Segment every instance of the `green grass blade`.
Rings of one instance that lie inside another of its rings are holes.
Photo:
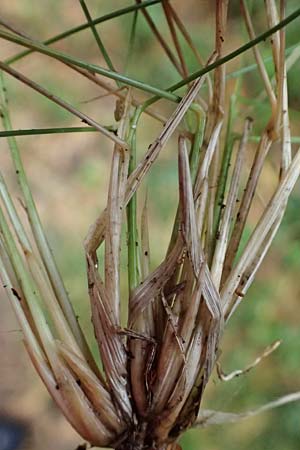
[[[137,4],[133,5],[120,9],[108,14],[102,16],[91,21],[94,26],[96,25],[124,15],[138,10],[144,8],[160,3],[163,0],[144,0],[142,4]],[[46,45],[52,44],[89,28],[91,24],[89,23],[85,23],[61,33],[48,39],[43,42]],[[11,64],[17,61],[34,52],[34,48],[20,53],[10,58],[5,61],[7,64]]]
[[[135,193],[132,197],[127,206],[127,216],[128,238],[128,276],[129,292],[131,293],[138,285],[140,281],[139,264],[139,241],[137,225],[137,198]],[[140,108],[137,108],[131,121],[128,139],[129,148],[131,152],[130,157],[128,175],[130,175],[136,167],[136,130],[138,121],[141,113]]]
[[[125,84],[153,94],[158,97],[151,99],[152,104],[160,98],[164,98],[176,102],[180,101],[180,97],[174,95],[172,92],[184,86],[194,80],[211,71],[243,53],[269,37],[275,32],[286,26],[300,16],[300,7],[298,9],[281,21],[275,26],[257,36],[256,38],[239,47],[239,48],[208,65],[204,68],[191,74],[190,76],[173,85],[166,90],[163,90],[138,80],[127,77],[125,75],[105,69],[94,64],[87,63],[79,59],[58,51],[51,49],[46,46],[35,41],[11,34],[0,29],[0,37],[7,40],[27,47],[70,64],[76,65],[85,69],[93,72],[121,82]]]
[[[192,81],[197,78],[213,70],[214,69],[244,53],[259,43],[265,40],[277,31],[285,27],[300,16],[300,7],[292,13],[273,27],[257,36],[256,38],[249,41],[245,44],[221,58],[218,59],[204,68],[198,71],[194,72],[186,78],[176,84],[173,85],[169,88],[167,90],[172,92],[184,86]]]
[[[203,141],[206,122],[206,115],[202,108],[198,105],[193,105],[196,117],[197,123],[192,144],[192,146],[189,158],[189,162],[192,182],[193,184],[195,180],[197,172],[200,155],[200,150],[202,146]]]
[[[6,208],[8,214],[13,225],[15,232],[18,237],[19,241],[24,252],[31,252],[31,245],[23,226],[20,220],[12,200],[6,185],[5,181],[1,172],[0,173],[0,197],[2,201]]]
[[[298,144],[300,144],[300,136],[293,136],[295,137],[291,137],[291,143]],[[249,137],[249,141],[251,141],[257,143],[259,142],[261,138],[259,137],[261,136],[257,136],[253,135],[254,136]]]
[[[132,55],[133,54],[134,44],[136,36],[137,24],[138,14],[138,10],[136,10],[133,17],[130,34],[129,40],[128,51],[126,57],[124,69],[124,73],[126,74],[131,61]]]
[[[233,127],[236,116],[236,112],[235,108],[236,104],[236,96],[235,94],[231,96],[229,108],[228,120],[225,140],[220,172],[218,180],[218,186],[216,194],[215,209],[214,215],[213,232],[213,237],[214,243],[217,237],[222,212],[226,188],[228,183],[228,177],[232,153],[235,141],[235,137],[233,133]],[[212,258],[213,248],[210,256]]]
[[[97,132],[98,130],[94,127],[90,127],[84,126],[86,127],[64,127],[42,128],[28,129],[8,130],[0,132],[0,138],[8,137],[25,136],[39,135],[56,134],[75,133],[88,132]],[[104,127],[109,131],[116,132],[115,128],[113,126]]]
[[[252,72],[257,70],[257,64],[255,63],[243,67],[239,69],[232,72],[227,73],[226,75],[226,79],[234,78],[238,78],[242,75]],[[273,58],[270,54],[270,56],[267,56],[263,57],[263,61],[266,67],[269,68],[269,65],[273,67]],[[293,51],[294,50],[299,48],[299,43],[297,43],[285,49],[285,54],[286,56],[290,55]]]
[[[112,62],[104,45],[99,33],[98,32],[94,24],[88,8],[85,2],[85,0],[79,0],[84,13],[90,26],[91,32],[92,30],[93,35],[102,55],[105,60],[108,67],[111,71],[116,71]],[[118,86],[120,87],[120,85],[119,81],[116,81]]]
[[[32,278],[27,270],[24,262],[15,243],[14,238],[9,228],[2,210],[0,207],[0,229],[4,239],[5,247],[21,285],[23,291],[35,324],[44,346],[44,349],[51,360],[52,350],[49,344],[53,339],[52,334],[49,328],[43,311],[41,307],[42,301],[40,294]],[[20,295],[16,292],[14,292],[15,296]]]
[[[33,279],[42,294],[46,306],[51,316],[57,331],[60,338],[68,344],[70,349],[71,349],[84,358],[84,357],[72,333],[68,323],[56,298],[50,284],[45,268],[41,262],[40,257],[36,255],[27,236],[26,232],[20,219],[1,173],[0,171],[0,196],[16,235]]]
[[[6,40],[35,50],[41,53],[59,60],[65,63],[80,67],[94,73],[102,75],[106,77],[141,90],[156,95],[160,98],[164,98],[168,100],[176,102],[180,101],[181,98],[169,92],[146,83],[142,81],[127,77],[123,74],[106,69],[94,64],[89,63],[64,53],[48,47],[34,40],[0,30],[0,37]],[[8,66],[6,65],[1,62],[1,66]]]
[[[53,287],[55,293],[79,345],[89,361],[91,360],[88,348],[78,323],[73,309],[55,261],[51,251],[40,220],[30,188],[20,155],[17,143],[15,137],[9,137],[8,140],[10,150],[17,176],[23,195],[29,219],[35,239]],[[0,75],[1,114],[2,121],[5,129],[11,130],[11,123],[7,105],[7,101],[2,72]]]

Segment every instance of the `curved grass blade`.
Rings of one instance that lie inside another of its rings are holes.
[[[164,98],[171,101],[178,102],[181,98],[171,93],[156,87],[139,80],[134,79],[119,73],[106,69],[94,64],[89,63],[54,49],[48,47],[35,40],[29,39],[19,35],[13,34],[0,30],[0,38],[10,41],[28,48],[34,49],[40,53],[47,55],[68,64],[74,65],[87,70],[93,73],[99,74],[120,82],[126,85],[131,86],[149,93],[159,96],[159,98]],[[1,66],[6,68],[6,72],[14,73],[15,71],[7,64],[1,62]]]
[[[11,136],[8,140],[11,155],[23,196],[28,216],[35,240],[51,282],[53,289],[76,339],[83,353],[97,373],[98,370],[77,320],[72,305],[68,296],[64,285],[44,232],[29,185],[26,174],[24,169],[16,139]],[[3,82],[3,76],[1,72],[0,76],[1,88],[1,103],[2,119],[5,129],[11,130],[11,123],[7,103],[6,93]]]
[[[104,69],[92,64],[90,64],[60,52],[56,51],[34,41],[10,34],[0,30],[0,37],[56,58],[72,64],[86,69],[92,72],[98,73],[113,79],[118,80],[123,83],[154,94],[157,98],[150,99],[152,103],[160,98],[165,98],[169,100],[177,102],[181,99],[171,94],[174,91],[184,86],[194,80],[211,71],[243,53],[259,43],[263,41],[277,31],[286,26],[300,16],[300,7],[275,26],[266,31],[237,49],[221,58],[218,59],[202,69],[193,73],[183,80],[173,85],[166,90],[165,91],[149,85],[138,80],[134,80],[123,75],[110,71]]]
[[[119,9],[111,13],[102,16],[91,21],[94,26],[96,25],[110,20],[121,16],[156,4],[161,2],[163,0],[145,0],[140,4],[131,5],[127,7]],[[91,24],[88,22],[68,30],[50,38],[42,43],[46,45],[54,43],[85,30],[90,27]],[[11,64],[34,52],[34,50],[29,50],[20,53],[6,60],[4,63]]]
[[[176,69],[180,75],[184,76],[184,74],[179,63],[178,62],[171,49],[165,40],[157,27],[146,9],[143,9],[142,12],[152,32],[162,47],[165,53]],[[137,5],[138,4],[142,4],[142,0],[136,0]]]
[[[79,0],[82,8],[94,37],[100,51],[108,67],[111,71],[116,71],[107,51],[104,45],[99,33],[96,28],[91,16],[88,8],[86,4],[85,0]],[[120,88],[120,84],[117,80],[117,84]]]
[[[99,132],[99,130],[94,127],[90,127],[84,126],[86,127],[61,127],[45,128],[23,129],[0,131],[0,138],[6,137],[29,136],[41,135],[50,134],[59,134],[89,132]],[[105,127],[108,131],[115,132],[114,127]]]
[[[114,134],[93,119],[81,112],[75,108],[69,103],[65,101],[59,97],[53,94],[49,91],[40,85],[30,79],[19,72],[4,64],[0,61],[0,69],[7,73],[47,98],[51,101],[57,104],[77,117],[83,122],[88,124],[96,129],[111,140],[119,145],[122,145],[126,147],[126,143],[119,138]]]

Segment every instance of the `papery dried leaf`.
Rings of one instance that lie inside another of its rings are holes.
[[[185,401],[178,405],[176,423],[174,430],[169,430],[169,433],[175,437],[193,424],[197,416],[202,398],[203,392],[213,368],[216,358],[216,354],[220,332],[220,325],[218,321],[212,319],[206,305],[202,303],[199,316],[202,316],[202,321],[198,325],[197,332],[194,332],[192,337],[190,354],[189,358],[191,362],[191,366],[190,385],[184,389],[189,394],[184,397]]]
[[[39,358],[38,354],[34,348],[28,344],[25,339],[25,346],[26,348],[32,363],[35,369],[41,378],[47,389],[50,394],[66,418],[75,430],[80,434],[88,439],[91,437],[87,435],[86,430],[78,421],[76,413],[69,407],[69,403],[65,401],[60,390],[57,387],[57,382],[54,377],[52,373],[48,368],[46,364]]]
[[[284,216],[285,206],[278,218],[274,223],[257,253],[255,257],[248,266],[240,280],[239,284],[229,305],[226,312],[225,317],[226,323],[233,314],[240,303],[243,299],[255,278],[257,272],[273,241]]]
[[[132,396],[138,412],[142,416],[146,416],[149,409],[150,395],[148,380],[148,374],[151,367],[151,360],[156,347],[156,343],[152,338],[155,334],[154,307],[154,302],[150,302],[145,308],[141,314],[133,324],[134,332],[146,337],[130,339],[130,352],[133,356],[130,360],[130,369]],[[146,279],[150,271],[150,256],[149,239],[147,201],[147,196],[146,196],[142,214],[141,227],[141,258],[142,280]]]
[[[292,402],[300,401],[300,393],[299,391],[279,398],[273,401],[259,407],[258,408],[240,413],[235,413],[225,412],[210,410],[200,410],[197,420],[194,425],[194,427],[206,427],[212,425],[219,425],[227,423],[235,423],[245,419],[250,418],[257,415],[265,412]]]
[[[236,216],[236,220],[232,231],[230,240],[227,248],[221,284],[225,282],[232,268],[233,262],[237,252],[249,212],[258,182],[267,155],[270,149],[272,142],[266,130],[262,136],[256,152],[244,193],[241,201],[239,210]]]
[[[183,381],[180,381],[180,386],[184,385],[184,378],[186,370],[185,359],[185,350],[189,345],[189,340],[191,333],[187,337],[186,322],[182,330],[182,322],[185,319],[181,317],[180,327],[174,335],[174,326],[167,322],[157,366],[157,378],[154,390],[153,406],[156,412],[161,412],[166,405],[170,396],[174,390],[179,375],[183,373],[182,377]],[[194,208],[190,204],[187,198],[188,193],[186,187],[189,181],[189,174],[186,169],[186,165],[188,165],[187,154],[184,138],[180,136],[179,141],[179,178],[180,200],[180,207],[179,218],[182,217],[182,224],[179,229],[185,240],[187,246],[191,247],[187,242],[190,238],[191,228],[193,231],[194,238],[197,233],[195,219],[194,215],[190,213],[189,208]],[[180,304],[181,316],[193,305],[200,304],[201,293],[197,298],[199,302],[193,303],[194,297],[190,298],[187,294],[187,289],[191,290],[197,277],[196,273],[200,270],[200,256],[198,252],[198,243],[195,247],[191,249],[191,254],[185,255],[185,260],[181,275],[181,279],[185,284],[182,292],[174,298],[174,309],[179,302]],[[195,323],[188,323],[188,329],[193,330]],[[176,397],[183,397],[182,392],[176,393]],[[201,286],[198,292],[201,292]],[[189,262],[191,257],[192,263]],[[180,346],[177,341],[181,342]]]
[[[281,181],[275,193],[271,199],[260,220],[247,243],[247,244],[237,264],[224,286],[221,293],[223,311],[226,312],[229,304],[234,293],[245,270],[251,263],[255,259],[256,255],[277,218],[281,215],[282,209],[286,203],[289,196],[300,174],[300,148],[294,157],[290,166]]]
[[[130,327],[134,324],[138,317],[144,310],[158,295],[174,272],[178,263],[183,250],[183,243],[181,237],[179,237],[176,242],[172,250],[165,260],[133,291],[129,306],[129,317],[128,322]]]
[[[201,366],[205,372],[205,383],[212,369],[213,364],[215,360],[216,348],[218,342],[222,320],[222,316],[220,306],[220,298],[212,281],[209,270],[205,262],[203,252],[199,243],[199,237],[197,232],[193,193],[187,152],[184,142],[181,137],[179,148],[179,169],[180,191],[180,201],[182,221],[181,231],[188,251],[186,256],[190,259],[196,281],[201,281],[201,286],[196,284],[204,298],[207,312],[209,312],[210,317],[205,314],[200,315],[198,321],[194,326],[193,337],[186,356],[186,361],[181,370],[181,374],[178,379],[171,376],[170,380],[165,376],[163,391],[172,393],[163,413],[160,417],[160,424],[157,431],[158,435],[166,437],[174,425],[177,417],[184,406],[201,371]],[[206,326],[203,326],[202,321],[207,324],[211,324],[206,334]],[[172,371],[172,365],[168,364],[168,371]],[[172,381],[176,383],[174,387]],[[162,391],[161,387],[158,391]]]
[[[220,321],[222,315],[220,307],[220,299],[219,294],[212,280],[210,272],[205,259],[203,251],[201,247],[200,240],[197,229],[191,178],[189,168],[188,157],[186,149],[183,145],[179,147],[180,157],[179,173],[181,181],[180,185],[181,189],[182,208],[184,212],[183,215],[183,226],[185,243],[187,247],[189,256],[191,260],[196,280],[199,276],[202,264],[205,264],[205,271],[203,285],[203,295],[208,308],[213,318]]]
[[[257,356],[254,361],[249,364],[243,369],[238,369],[228,374],[225,374],[222,369],[220,363],[216,363],[216,368],[219,379],[223,381],[229,381],[235,378],[247,373],[258,365],[261,361],[272,353],[280,346],[281,342],[280,340],[276,340],[273,344],[267,346],[262,353]]]
[[[224,53],[225,42],[226,38],[226,34],[227,16],[229,0],[216,0],[216,20],[215,43],[215,49],[218,55],[218,59],[222,57]],[[225,84],[226,64],[223,64],[217,68],[214,74],[214,88],[213,99],[214,121],[218,121],[219,117],[224,115],[225,91]]]
[[[62,356],[74,374],[77,380],[77,382],[84,392],[96,411],[101,421],[111,430],[116,433],[121,433],[124,429],[125,424],[121,420],[117,413],[109,392],[90,368],[83,359],[82,359],[65,345],[64,343],[57,341],[56,344]]]
[[[101,356],[108,383],[114,400],[119,406],[122,413],[127,418],[131,417],[131,403],[129,399],[127,388],[128,378],[126,366],[127,362],[126,352],[120,336],[117,332],[117,325],[114,311],[112,309],[103,284],[91,258],[87,254],[88,274],[88,282],[92,313],[92,319]]]
[[[101,421],[98,414],[82,390],[77,381],[77,380],[66,366],[62,360],[58,360],[58,363],[54,371],[56,382],[56,387],[60,392],[67,411],[74,415],[76,423],[76,427],[80,427],[80,433],[86,440],[94,445],[101,446],[108,446],[117,436],[109,430]]]
[[[195,183],[194,194],[196,200],[201,194],[203,187],[203,185],[207,179],[209,170],[219,138],[223,123],[222,119],[216,123],[213,129],[209,138],[208,144],[203,159],[200,164]]]
[[[197,278],[200,272],[201,264],[202,263],[199,252],[199,247],[198,243],[199,239],[196,221],[194,205],[192,185],[189,170],[189,161],[184,137],[180,136],[179,141],[179,156],[178,160],[179,172],[179,183],[180,205],[182,217],[182,222],[180,231],[183,235],[186,245],[189,251],[188,256],[191,262],[195,278]]]
[[[181,374],[178,378],[163,412],[157,418],[156,430],[157,435],[164,439],[166,439],[174,426],[178,423],[177,419],[191,391],[200,368],[200,358],[203,341],[202,329],[198,327],[194,333],[190,347],[186,355],[186,362],[182,368]]]
[[[153,349],[153,344],[144,339],[134,339],[130,338],[130,352],[132,356],[130,363],[131,389],[134,403],[138,412],[141,417],[145,417],[147,414],[149,409],[150,397],[149,387],[147,385],[147,365]],[[147,327],[147,322],[145,321],[144,314],[147,309],[152,306],[150,303],[134,324],[134,328],[136,328],[142,333]]]
[[[179,335],[178,326],[178,319],[179,319],[173,312],[166,299],[163,292],[161,294],[161,299],[165,312],[167,319],[169,323],[172,334],[175,336],[175,339],[183,359],[184,362],[185,360],[185,350],[183,344],[184,343],[183,338]]]
[[[276,31],[272,36],[272,39],[270,39],[271,49],[272,47],[273,58],[275,69],[277,75],[277,79],[279,78],[278,74],[281,72],[280,55],[280,31]],[[276,5],[274,0],[266,0],[265,2],[266,14],[268,22],[268,26],[271,28],[276,25],[279,21]]]
[[[222,216],[219,230],[217,230],[218,235],[211,268],[212,277],[217,288],[219,288],[222,274],[225,256],[226,252],[230,229],[236,204],[241,173],[242,168],[246,152],[248,136],[251,129],[252,119],[246,119],[242,138],[240,142],[232,176],[231,178],[229,190]]]
[[[114,149],[113,157],[112,161],[107,204],[105,236],[105,286],[107,295],[111,303],[111,307],[114,312],[116,318],[116,322],[119,323],[120,317],[120,256],[121,234],[124,204],[124,198],[128,174],[129,158],[129,153],[127,148],[116,145]],[[118,129],[118,136],[124,138],[126,131],[127,124],[129,116],[130,100],[130,92],[129,90],[125,103],[123,114]]]

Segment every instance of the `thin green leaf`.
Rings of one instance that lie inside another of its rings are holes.
[[[77,320],[55,261],[52,254],[39,217],[23,165],[16,139],[13,137],[9,137],[8,140],[11,155],[22,192],[28,216],[34,237],[51,282],[53,288],[57,298],[62,308],[74,335],[82,351],[94,369],[98,370],[86,342]],[[11,122],[7,105],[6,91],[3,82],[3,76],[1,72],[0,77],[1,101],[2,121],[6,130],[12,130]]]
[[[140,281],[139,266],[139,242],[137,226],[137,203],[136,192],[127,204],[127,222],[128,244],[128,274],[129,292],[131,293],[138,285]],[[136,169],[136,135],[137,121],[140,115],[140,111],[136,110],[131,120],[129,129],[128,144],[131,150],[128,171],[128,177]]]
[[[168,90],[172,92],[189,83],[200,76],[205,74],[211,71],[221,65],[231,60],[250,49],[259,43],[265,40],[278,30],[285,27],[300,16],[300,7],[292,13],[273,27],[257,36],[255,39],[249,41],[245,44],[241,46],[237,49],[212,63],[200,70],[193,73],[183,80],[171,86]]]
[[[0,138],[7,137],[27,136],[31,136],[49,134],[63,134],[67,133],[96,132],[100,132],[97,128],[89,126],[90,127],[84,126],[86,127],[62,127],[44,128],[24,129],[12,130],[0,131]],[[115,132],[115,127],[105,127],[108,131]]]
[[[169,59],[180,75],[184,76],[184,73],[183,73],[180,65],[168,44],[162,35],[159,29],[155,24],[150,15],[146,9],[143,9],[142,12],[152,32],[158,41]],[[137,5],[138,4],[142,4],[142,0],[136,0]]]
[[[80,67],[94,73],[99,74],[120,82],[126,85],[134,87],[158,96],[175,102],[179,102],[180,98],[170,92],[163,90],[151,85],[116,72],[106,69],[94,64],[89,63],[54,49],[48,47],[35,40],[30,39],[17,35],[6,32],[4,30],[0,30],[0,38],[4,39],[34,50],[59,60],[65,63]],[[17,72],[1,61],[1,67],[8,72],[12,74]]]
[[[248,42],[237,49],[221,58],[218,59],[202,69],[193,73],[183,80],[173,85],[165,91],[152,86],[140,81],[129,78],[121,74],[106,70],[96,65],[87,63],[78,59],[57,51],[50,49],[45,46],[34,41],[10,34],[0,30],[0,37],[56,58],[72,64],[77,65],[90,71],[100,74],[145,91],[152,93],[159,98],[165,98],[169,100],[177,102],[180,99],[170,93],[178,89],[227,62],[243,53],[264,40],[280,29],[286,26],[300,16],[300,7],[272,28],[261,34],[254,39]],[[157,100],[152,99],[152,103]]]
[[[83,122],[88,124],[96,128],[100,132],[111,140],[119,145],[122,145],[126,147],[126,143],[119,138],[115,134],[111,132],[96,121],[90,117],[78,110],[69,103],[65,101],[61,98],[53,94],[49,91],[40,85],[30,79],[19,72],[4,64],[0,61],[0,69],[5,72],[6,72],[21,82],[50,100],[77,117]]]
[[[108,67],[111,71],[116,71],[107,51],[104,45],[99,33],[96,28],[91,16],[88,8],[86,4],[85,0],[79,0],[84,13],[90,26],[90,28],[102,55],[104,58]],[[120,84],[117,80],[117,84],[120,88]]]
[[[121,16],[156,4],[161,2],[163,0],[145,0],[140,4],[131,5],[127,7],[119,9],[111,13],[102,16],[93,20],[91,24],[95,25],[102,23]],[[92,25],[88,22],[81,25],[75,27],[50,38],[42,43],[46,45],[54,43],[80,32],[88,28]],[[10,58],[5,61],[7,64],[11,64],[34,52],[34,50],[29,50],[20,53]]]
[[[125,61],[124,70],[125,75],[131,62],[133,54],[135,40],[136,40],[137,27],[138,17],[138,11],[137,9],[134,13],[132,21],[131,29],[130,33],[128,49]]]

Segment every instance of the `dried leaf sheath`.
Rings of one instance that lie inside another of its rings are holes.
[[[111,307],[102,282],[92,260],[88,256],[88,281],[92,312],[92,318],[96,337],[105,371],[110,388],[115,401],[119,405],[121,413],[124,414],[127,421],[131,416],[132,411],[128,393],[128,378],[126,366],[126,354],[124,345],[121,337],[118,333],[118,327],[114,317],[114,312]]]
[[[120,252],[121,238],[122,222],[124,211],[124,198],[128,173],[129,157],[128,148],[115,145],[112,160],[107,206],[105,241],[105,286],[108,297],[110,300],[112,310],[115,316],[115,321],[116,325],[120,323],[120,279],[119,275],[120,269]],[[124,113],[121,119],[118,130],[118,135],[124,138],[127,132],[129,108],[130,104],[130,91],[128,91],[124,108]]]
[[[150,394],[149,390],[148,379],[151,362],[156,350],[156,339],[155,341],[156,332],[155,317],[158,299],[154,299],[143,311],[133,325],[134,331],[141,336],[130,340],[128,345],[131,356],[130,365],[131,389],[134,403],[139,415],[146,416],[149,408],[149,398]],[[132,222],[132,231],[130,228],[130,222],[128,222],[128,234],[132,233],[132,239],[128,238],[128,246],[131,244],[135,253],[132,266],[129,270],[133,272],[132,277],[129,277],[129,286],[135,287],[139,280],[145,280],[150,271],[150,254],[148,222],[147,213],[147,197],[146,195],[141,221],[141,253],[140,257],[141,263],[141,274],[134,272],[139,272],[137,265],[139,261],[139,254],[136,217],[136,198],[133,210],[128,210],[129,213],[133,213],[135,216]],[[130,279],[135,282],[131,286]],[[131,254],[129,249],[128,260]]]

